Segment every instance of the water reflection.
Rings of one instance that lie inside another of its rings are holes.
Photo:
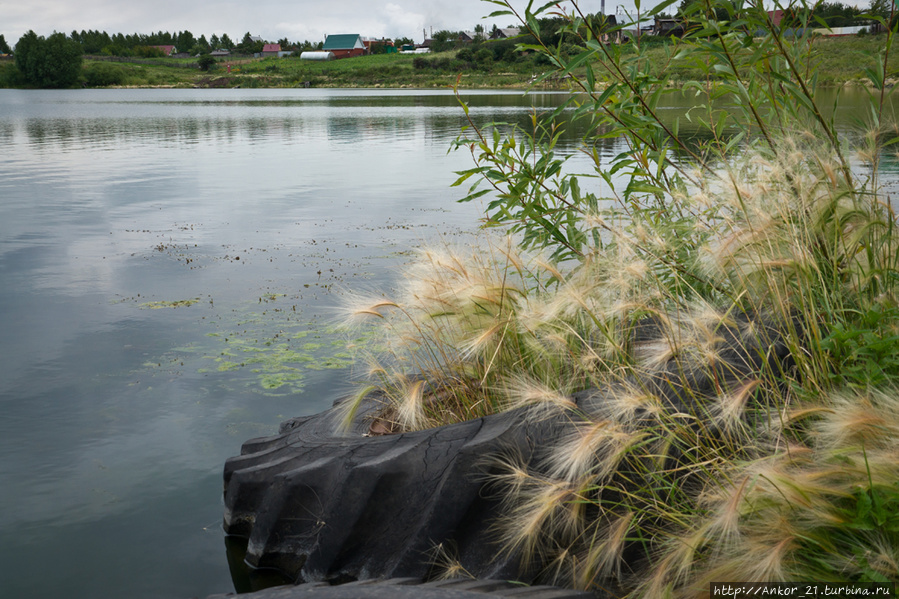
[[[272,433],[283,418],[320,411],[349,389],[351,374],[336,356],[328,323],[342,288],[389,287],[399,265],[426,239],[459,238],[476,225],[482,206],[456,203],[453,171],[469,167],[470,157],[446,151],[464,121],[450,94],[311,93],[202,90],[120,90],[55,92],[0,90],[0,132],[6,141],[0,168],[0,371],[0,476],[5,481],[0,500],[0,536],[22,540],[0,548],[0,565],[22,575],[4,582],[4,593],[28,597],[203,596],[233,590],[221,536],[221,467],[245,439]],[[478,97],[478,117],[485,121],[528,113],[530,101],[490,108],[488,99]]]
[[[153,92],[95,90],[83,92],[86,96],[78,101],[63,97],[55,104],[46,99],[28,104],[11,102],[0,133],[11,139],[22,125],[31,145],[59,144],[68,150],[77,143],[97,149],[108,149],[133,139],[170,143],[241,143],[246,139],[256,140],[270,138],[299,143],[325,129],[330,138],[342,142],[353,137],[353,128],[364,122],[364,129],[375,134],[391,135],[397,131],[437,131],[442,141],[446,132],[457,134],[464,118],[457,99],[448,92],[418,93],[358,93],[340,92],[322,93],[319,89],[293,93],[256,93],[240,97],[231,92],[216,91],[225,97],[210,99],[190,90],[172,92],[162,97]],[[520,94],[488,93],[467,93],[463,96],[475,118],[482,123],[525,115],[532,109],[555,108],[564,98],[564,94],[533,94],[523,101]],[[66,114],[58,117],[61,107]]]

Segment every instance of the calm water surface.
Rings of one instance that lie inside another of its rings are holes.
[[[450,187],[456,171],[472,166],[466,152],[446,152],[466,121],[454,97],[444,92],[186,90],[0,91],[0,432],[0,596],[37,598],[187,597],[234,591],[221,530],[222,463],[248,438],[274,433],[283,418],[319,412],[348,390],[351,374],[341,341],[329,324],[344,289],[388,288],[413,249],[444,236],[452,243],[476,227],[482,205],[455,203],[464,192]],[[549,109],[562,100],[559,95],[466,94],[476,121],[525,120],[532,105]]]
[[[233,591],[220,524],[223,463],[246,439],[275,432],[281,419],[320,411],[349,389],[350,370],[329,324],[342,289],[388,287],[411,250],[442,235],[451,240],[476,227],[480,206],[456,204],[463,192],[449,187],[455,171],[471,166],[466,152],[446,153],[465,117],[451,94],[419,92],[194,90],[0,91],[0,432],[0,595],[12,597],[191,597]],[[469,96],[474,117],[483,121],[525,118],[532,104],[554,106],[558,96],[483,93]]]

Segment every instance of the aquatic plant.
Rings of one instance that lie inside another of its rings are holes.
[[[566,157],[556,149],[561,111],[532,117],[529,129],[505,124],[471,125],[455,145],[470,151],[476,166],[460,174],[457,184],[474,181],[465,200],[487,197],[487,224],[512,236],[467,250],[425,250],[396,299],[359,300],[348,312],[378,321],[390,352],[373,357],[360,400],[376,387],[389,399],[370,432],[382,434],[454,422],[527,405],[533,418],[564,415],[568,423],[557,442],[527,464],[507,455],[493,457],[494,488],[507,506],[496,531],[504,546],[552,582],[639,596],[693,596],[707,591],[709,580],[887,580],[899,577],[899,539],[889,507],[895,505],[899,370],[899,252],[896,215],[880,187],[879,158],[894,139],[886,67],[894,33],[882,18],[884,49],[865,69],[872,88],[867,128],[856,136],[838,130],[832,113],[816,103],[815,37],[807,4],[790,4],[795,30],[776,27],[761,2],[699,1],[681,11],[686,36],[667,45],[666,61],[648,61],[638,38],[625,45],[613,41],[628,28],[582,12],[576,1],[517,12],[506,0],[486,0],[519,20],[536,41],[520,48],[543,55],[571,85],[570,113],[591,123],[582,150],[595,161],[589,178],[566,171]],[[685,116],[705,134],[693,138],[659,113],[666,94],[694,94],[696,106]],[[667,76],[685,64],[703,67],[707,79],[671,89]],[[623,138],[627,149],[604,164],[597,146],[604,137]],[[541,30],[551,24],[567,49],[542,43]],[[672,3],[665,1],[647,14],[660,14]]]

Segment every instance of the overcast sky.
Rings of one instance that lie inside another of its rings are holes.
[[[55,31],[70,33],[74,30],[98,30],[113,34],[191,31],[195,36],[227,33],[234,41],[239,41],[247,31],[272,42],[286,37],[291,41],[323,41],[325,34],[357,33],[367,37],[408,37],[421,43],[424,30],[472,30],[479,22],[489,30],[494,23],[503,28],[513,24],[513,18],[481,19],[499,7],[479,0],[153,0],[0,0],[0,32],[12,47],[28,29],[46,37]],[[580,0],[581,9],[591,13],[600,12],[600,0]],[[606,0],[607,13],[615,12],[616,0]],[[512,4],[520,8],[526,5],[526,0],[517,0]],[[632,0],[617,0],[617,4],[632,4]],[[544,3],[539,0],[533,4],[539,6]]]

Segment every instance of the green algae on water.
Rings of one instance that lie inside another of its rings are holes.
[[[188,307],[200,301],[200,298],[187,299],[170,301],[154,301],[141,303],[138,308],[145,309],[156,309],[171,308]]]

